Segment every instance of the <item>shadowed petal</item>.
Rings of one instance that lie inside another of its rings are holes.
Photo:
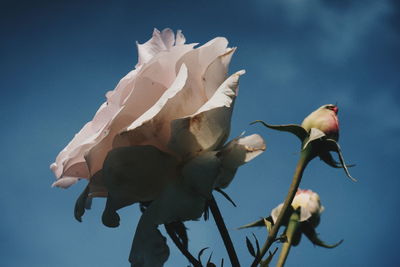
[[[120,198],[129,199],[133,201],[139,201],[143,202],[153,200],[164,188],[167,183],[176,178],[176,170],[178,162],[174,157],[161,151],[155,147],[146,145],[146,146],[123,147],[114,149],[107,155],[102,172],[105,187],[108,189],[109,195]]]
[[[206,150],[212,150],[216,149],[222,145],[228,137],[230,130],[230,123],[233,106],[233,102],[235,98],[240,75],[244,74],[244,71],[239,71],[228,78],[217,90],[213,97],[209,100],[194,114],[190,116],[172,121],[172,126],[171,139],[168,145],[169,148],[180,156],[185,157],[199,153]]]
[[[140,145],[149,144],[157,146],[161,150],[167,151],[166,144],[169,138],[170,132],[170,121],[174,118],[179,117],[182,108],[179,104],[185,95],[184,90],[188,87],[186,86],[187,78],[187,68],[183,64],[174,82],[155,104],[141,116],[130,125],[127,129],[116,136],[113,142],[113,147]]]
[[[266,148],[265,142],[261,136],[257,134],[254,134],[249,136],[236,138],[230,142],[220,150],[219,155],[220,159],[222,163],[222,169],[218,179],[217,186],[223,188],[229,185],[238,167],[248,162],[262,153]]]
[[[145,267],[156,266],[162,266],[169,256],[169,250],[166,244],[165,239],[157,229],[158,225],[178,221],[193,220],[199,218],[203,212],[207,198],[211,195],[211,192],[219,170],[220,162],[215,155],[215,153],[209,152],[197,157],[185,165],[183,172],[183,182],[177,181],[169,184],[159,197],[153,201],[143,214],[138,224],[133,242],[130,256],[130,260],[133,266]]]

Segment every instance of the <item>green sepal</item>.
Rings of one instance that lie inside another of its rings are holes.
[[[337,244],[330,245],[325,243],[321,240],[319,239],[318,235],[315,230],[315,229],[308,221],[302,223],[302,231],[311,242],[315,245],[326,248],[334,248],[341,244],[343,241],[343,239],[336,243]]]
[[[302,235],[302,232],[300,231],[296,231],[293,236],[292,239],[292,246],[296,246],[300,243]]]
[[[276,130],[281,131],[288,132],[293,134],[297,136],[300,140],[302,143],[308,137],[308,133],[307,132],[304,128],[299,125],[294,124],[280,125],[272,125],[268,124],[261,120],[257,120],[249,124],[262,123],[265,127]]]
[[[331,139],[326,139],[324,143],[323,144],[325,150],[328,151],[332,151],[337,153],[339,158],[340,163],[344,170],[347,177],[351,179],[353,182],[357,182],[357,179],[353,178],[350,174],[348,168],[349,166],[345,164],[344,158],[339,145],[335,140]]]
[[[273,224],[273,222],[271,216],[268,216],[270,217],[260,219],[260,220],[244,225],[237,228],[238,230],[241,229],[256,227],[260,227],[265,226],[269,232]]]
[[[330,166],[334,168],[344,168],[342,164],[336,161],[328,151],[322,151],[318,154],[320,158],[320,159]],[[348,168],[353,167],[356,165],[354,164],[349,164],[345,166]]]

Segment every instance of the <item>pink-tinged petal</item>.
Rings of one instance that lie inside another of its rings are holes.
[[[76,177],[89,178],[91,174],[97,172],[101,166],[95,166],[90,173],[88,167],[81,167],[86,163],[85,154],[96,145],[102,142],[101,146],[100,161],[104,160],[105,155],[111,148],[112,140],[101,141],[106,137],[111,140],[118,132],[125,128],[151,107],[164,92],[167,87],[175,78],[175,67],[177,60],[181,58],[184,54],[193,49],[194,44],[188,45],[181,45],[177,47],[172,46],[174,41],[173,33],[169,30],[165,30],[161,33],[155,33],[159,38],[169,52],[159,52],[156,59],[152,60],[142,67],[132,71],[124,77],[113,91],[107,93],[107,101],[98,110],[92,121],[88,122],[59,155],[57,156],[55,164],[52,169],[58,178],[64,176],[68,173]],[[183,36],[180,32],[179,42],[182,43]],[[103,143],[109,144],[109,146],[102,146]]]
[[[82,164],[85,164],[84,154],[89,148],[93,146],[93,142],[103,134],[107,133],[105,128],[107,124],[118,111],[125,95],[130,94],[133,88],[133,82],[136,76],[136,71],[132,71],[121,80],[114,91],[111,93],[107,93],[107,102],[102,104],[96,113],[92,121],[88,122],[75,136],[67,146],[60,152],[51,168],[58,179],[64,175],[85,178],[89,178],[90,175],[87,167],[83,167]]]
[[[171,138],[169,142],[168,147],[177,154],[185,158],[189,157],[206,150],[212,150],[216,149],[223,144],[229,135],[232,110],[240,75],[244,74],[244,71],[239,71],[228,78],[217,90],[213,97],[206,102],[197,112],[190,116],[172,121],[171,126]]]
[[[237,48],[232,48],[225,53],[217,57],[207,68],[203,77],[203,82],[207,99],[209,99],[213,96],[215,92],[224,81],[227,77],[228,69],[229,64],[234,53]]]
[[[186,39],[183,34],[181,30],[178,30],[176,35],[176,39],[175,43],[177,46],[185,44],[186,40]]]
[[[173,98],[169,99],[171,94],[167,93],[162,96],[159,102],[155,104],[152,108],[137,120],[132,123],[127,129],[115,138],[113,145],[115,147],[139,144],[152,144],[165,151],[169,151],[165,146],[170,138],[170,121],[193,114],[202,106],[207,99],[205,96],[199,98],[199,94],[203,94],[202,88],[209,88],[213,95],[215,90],[221,85],[226,78],[227,66],[235,49],[230,49],[226,52],[227,41],[223,38],[216,38],[205,45],[185,54],[181,60],[176,64],[182,66],[187,63],[191,65],[192,69],[184,87],[179,92],[173,93]],[[208,80],[207,86],[195,84],[201,76],[208,77],[201,80],[202,83]],[[156,76],[157,69],[151,76]],[[223,52],[222,56],[217,54]],[[205,55],[200,58],[199,55]],[[205,72],[204,76],[201,72]]]
[[[141,116],[130,125],[127,129],[116,136],[113,143],[113,147],[117,147],[139,145],[148,145],[146,144],[154,145],[162,150],[167,151],[166,144],[169,138],[170,132],[170,122],[171,120],[180,116],[183,108],[180,104],[186,95],[182,90],[191,88],[186,85],[188,72],[186,66],[182,65],[180,70],[173,84],[165,92],[157,102]]]
[[[67,188],[76,183],[79,179],[75,177],[64,177],[60,179],[59,179],[51,185],[54,187]]]
[[[176,47],[169,53],[165,53],[160,56],[157,61],[151,62],[144,66],[138,76],[135,82],[135,88],[127,98],[123,106],[114,117],[107,126],[107,134],[97,139],[96,141],[88,151],[85,157],[87,163],[89,167],[90,173],[95,173],[101,169],[104,160],[107,154],[112,148],[114,138],[128,127],[153,106],[165,92],[167,88],[164,84],[172,84],[177,77],[174,71],[176,62],[183,55],[192,49],[192,45],[185,45],[178,48]],[[141,139],[139,135],[139,142],[131,145],[141,144]],[[151,77],[157,77],[157,81],[150,78]],[[150,141],[145,144],[152,144]]]
[[[195,44],[187,44],[189,45],[175,46],[167,51],[161,51],[148,62],[142,69],[140,73],[140,77],[145,77],[163,85],[167,88],[171,85],[180,69],[181,64],[179,64],[179,68],[176,68],[179,60],[186,54],[190,51],[192,51]]]
[[[210,195],[220,167],[220,162],[213,151],[201,155],[195,158],[184,166],[182,179],[168,185],[168,186],[158,198],[153,201],[143,214],[138,224],[133,242],[130,256],[130,260],[133,266],[162,266],[164,262],[168,259],[169,251],[164,238],[158,230],[158,225],[178,221],[194,220],[199,218],[203,212],[207,199]]]
[[[129,199],[132,203],[140,201],[142,202],[154,200],[165,187],[169,183],[176,178],[177,167],[178,163],[175,157],[161,151],[153,146],[135,146],[131,147],[123,147],[114,149],[108,153],[107,157],[104,162],[104,166],[102,172],[102,176],[103,182],[114,202],[120,199],[125,201]],[[117,202],[114,206],[119,206]]]
[[[171,49],[175,42],[175,36],[172,30],[166,27],[161,33],[158,29],[154,29],[152,38],[145,43],[141,44],[137,43],[138,53],[138,62],[135,68],[137,68],[144,64],[148,62],[157,54],[162,51]],[[184,38],[182,33],[178,32],[179,36],[178,38],[179,44],[184,44]]]
[[[265,151],[266,147],[265,143],[262,137],[258,134],[254,134],[249,136],[237,138],[228,143],[226,146],[219,151],[219,157],[222,163],[222,167],[221,172],[218,179],[217,186],[223,188],[229,185],[238,167],[248,162],[256,157]]]
[[[203,45],[191,51],[186,54],[180,59],[176,65],[176,70],[178,70],[182,64],[186,65],[189,71],[190,82],[193,86],[195,95],[193,96],[193,100],[197,101],[201,101],[202,104],[206,102],[208,99],[205,91],[205,87],[203,79],[205,73],[210,64],[220,56],[227,52],[227,48],[228,42],[225,38],[217,37]]]

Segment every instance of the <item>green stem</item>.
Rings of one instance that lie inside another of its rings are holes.
[[[172,227],[171,229],[171,224],[164,224],[167,234],[168,234],[176,246],[180,251],[188,260],[194,267],[202,267],[202,265],[188,250],[180,241],[178,237],[174,234]]]
[[[212,197],[208,202],[210,210],[213,215],[216,224],[222,238],[229,257],[230,258],[231,266],[234,267],[240,267],[240,264],[234,247],[227,229],[220,211],[214,197],[212,195]]]
[[[297,230],[300,223],[299,221],[300,217],[299,215],[299,211],[296,211],[291,215],[288,226],[286,230],[286,241],[283,243],[280,255],[279,256],[278,261],[276,266],[279,267],[283,267],[284,265],[292,245],[293,238]]]
[[[261,250],[259,256],[255,258],[251,266],[252,267],[256,267],[262,259],[273,243],[276,239],[278,233],[279,227],[283,224],[283,219],[289,208],[293,200],[298,189],[299,185],[301,181],[302,175],[308,163],[312,158],[312,144],[309,144],[305,149],[301,151],[300,158],[297,164],[293,178],[292,183],[290,187],[286,198],[280,213],[276,221],[268,235],[268,237]]]

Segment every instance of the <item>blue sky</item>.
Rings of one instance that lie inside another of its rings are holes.
[[[398,245],[400,217],[397,213],[399,180],[397,171],[400,130],[400,6],[397,0],[329,1],[307,0],[195,1],[152,1],[148,3],[135,1],[2,1],[0,12],[0,41],[1,137],[0,172],[2,180],[0,234],[0,256],[3,266],[128,266],[128,255],[139,212],[137,205],[121,210],[121,227],[109,230],[100,223],[104,200],[95,200],[92,210],[86,213],[82,224],[73,219],[73,204],[86,183],[81,182],[67,190],[50,188],[54,177],[48,166],[83,124],[91,119],[107,92],[137,63],[135,41],[143,42],[150,38],[153,28],[182,29],[188,41],[203,43],[217,36],[226,36],[232,46],[238,47],[230,68],[231,73],[242,68],[247,71],[241,80],[240,91],[233,116],[231,136],[237,136],[243,131],[262,134],[269,146],[265,153],[240,169],[227,191],[238,205],[237,209],[217,196],[243,265],[247,266],[251,259],[244,241],[251,231],[238,231],[233,229],[269,213],[285,197],[297,159],[299,146],[295,137],[248,124],[253,120],[262,119],[271,123],[300,123],[307,114],[323,104],[339,102],[341,129],[340,142],[346,161],[357,164],[350,172],[360,181],[353,184],[340,170],[332,169],[315,159],[305,172],[301,187],[319,192],[325,209],[318,230],[322,239],[332,243],[344,238],[344,244],[333,250],[314,247],[306,238],[291,253],[286,266],[399,266]],[[209,246],[216,259],[227,258],[213,222],[189,222],[190,247],[195,255],[202,247]],[[165,266],[184,266],[187,262],[171,244],[171,257]],[[261,241],[265,234],[264,228],[254,231]]]

